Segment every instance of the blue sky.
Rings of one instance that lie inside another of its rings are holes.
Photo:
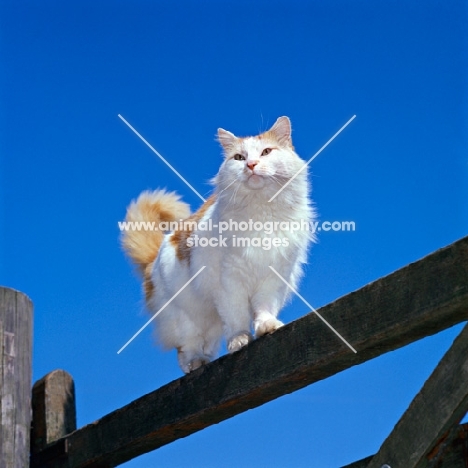
[[[242,136],[267,129],[281,114],[291,117],[294,140],[297,152],[307,160],[355,113],[358,117],[311,164],[312,197],[322,221],[354,220],[356,232],[322,232],[311,250],[301,293],[317,308],[468,234],[467,103],[466,87],[467,11],[462,1],[280,1],[236,2],[82,1],[3,1],[0,7],[1,100],[0,115],[0,283],[26,292],[35,303],[34,380],[59,367],[71,372],[76,382],[79,427],[181,376],[174,353],[155,348],[148,328],[118,356],[117,351],[147,320],[140,292],[140,283],[119,247],[117,222],[124,218],[126,205],[144,189],[163,187],[178,191],[195,210],[201,200],[118,119],[119,112],[204,196],[210,193],[209,179],[217,172],[222,155],[213,135],[220,126]],[[374,454],[460,330],[459,326],[328,379],[129,462],[127,467],[232,467],[290,466],[337,467]],[[287,323],[309,312],[298,299],[281,312]]]

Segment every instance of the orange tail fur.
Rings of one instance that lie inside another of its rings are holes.
[[[126,222],[135,224],[128,226],[128,230],[122,231],[121,242],[126,253],[137,266],[144,279],[144,288],[147,301],[151,296],[154,290],[154,286],[151,281],[151,271],[153,263],[157,256],[165,233],[158,227],[161,222],[179,221],[190,216],[190,206],[181,201],[179,196],[173,192],[169,193],[162,190],[152,192],[148,191],[141,193],[137,200],[132,201],[127,209]],[[152,222],[154,227],[150,227]]]

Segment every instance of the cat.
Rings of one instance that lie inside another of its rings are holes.
[[[290,295],[290,289],[275,272],[295,289],[302,274],[302,265],[306,262],[309,243],[314,240],[311,230],[305,229],[303,224],[314,221],[315,214],[309,196],[309,183],[305,163],[295,152],[292,142],[290,119],[283,116],[267,131],[257,136],[238,137],[220,127],[217,136],[224,153],[224,159],[217,174],[212,180],[216,190],[192,216],[189,207],[176,193],[162,190],[144,192],[128,206],[126,222],[153,221],[162,226],[159,230],[129,230],[122,233],[122,245],[128,255],[138,267],[142,275],[146,304],[154,315],[173,298],[155,319],[157,335],[161,344],[168,349],[177,348],[180,369],[188,373],[213,360],[217,355],[224,336],[230,354],[239,350],[255,338],[273,332],[284,324],[276,317]],[[177,229],[167,232],[167,223],[178,221]],[[257,229],[259,222],[274,228],[263,232]],[[288,229],[289,223],[301,222],[302,229]],[[175,294],[196,275],[180,293]],[[205,230],[208,223],[213,227],[211,231]],[[215,229],[223,225],[222,233]]]

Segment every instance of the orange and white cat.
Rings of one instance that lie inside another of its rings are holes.
[[[227,350],[232,353],[247,345],[252,339],[274,331],[283,325],[276,317],[290,294],[288,286],[271,270],[270,265],[292,286],[296,287],[306,260],[308,244],[312,239],[311,231],[306,229],[287,229],[288,223],[313,221],[314,215],[308,196],[309,188],[306,169],[301,171],[305,163],[295,152],[292,144],[290,120],[286,117],[280,117],[269,131],[253,137],[238,137],[223,129],[218,129],[218,139],[224,150],[225,158],[214,180],[215,192],[192,216],[188,205],[182,202],[176,194],[163,191],[144,192],[128,206],[126,222],[151,221],[158,223],[185,220],[194,222],[185,224],[186,229],[177,229],[168,233],[163,230],[131,230],[123,232],[122,241],[123,247],[142,272],[147,306],[154,314],[171,301],[155,319],[158,338],[164,347],[177,349],[180,366],[185,373],[190,372],[216,357],[223,336],[227,341]],[[274,231],[244,230],[254,222],[274,225]],[[281,239],[268,248],[253,239],[258,237]],[[222,232],[223,241],[215,228],[221,225],[231,228]],[[200,273],[180,293],[175,295],[196,273]],[[238,244],[237,237],[253,241]],[[213,229],[206,231],[208,220]],[[207,239],[205,243],[197,242],[203,238]],[[199,228],[205,220],[204,229]],[[269,201],[281,189],[280,193]]]

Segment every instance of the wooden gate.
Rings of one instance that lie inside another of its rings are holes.
[[[75,431],[75,415],[73,381],[64,371],[53,372],[36,383],[33,390],[32,467],[57,468],[112,467],[200,430],[383,354],[468,320],[468,236],[459,241],[339,299],[320,309],[320,313],[342,333],[358,352],[353,352],[325,327],[313,312],[269,335],[260,338],[238,352],[221,358],[105,416],[94,423]],[[465,326],[376,455],[352,464],[347,468],[404,468],[423,467],[466,468],[468,464],[468,425],[458,426],[468,409],[468,326]]]

